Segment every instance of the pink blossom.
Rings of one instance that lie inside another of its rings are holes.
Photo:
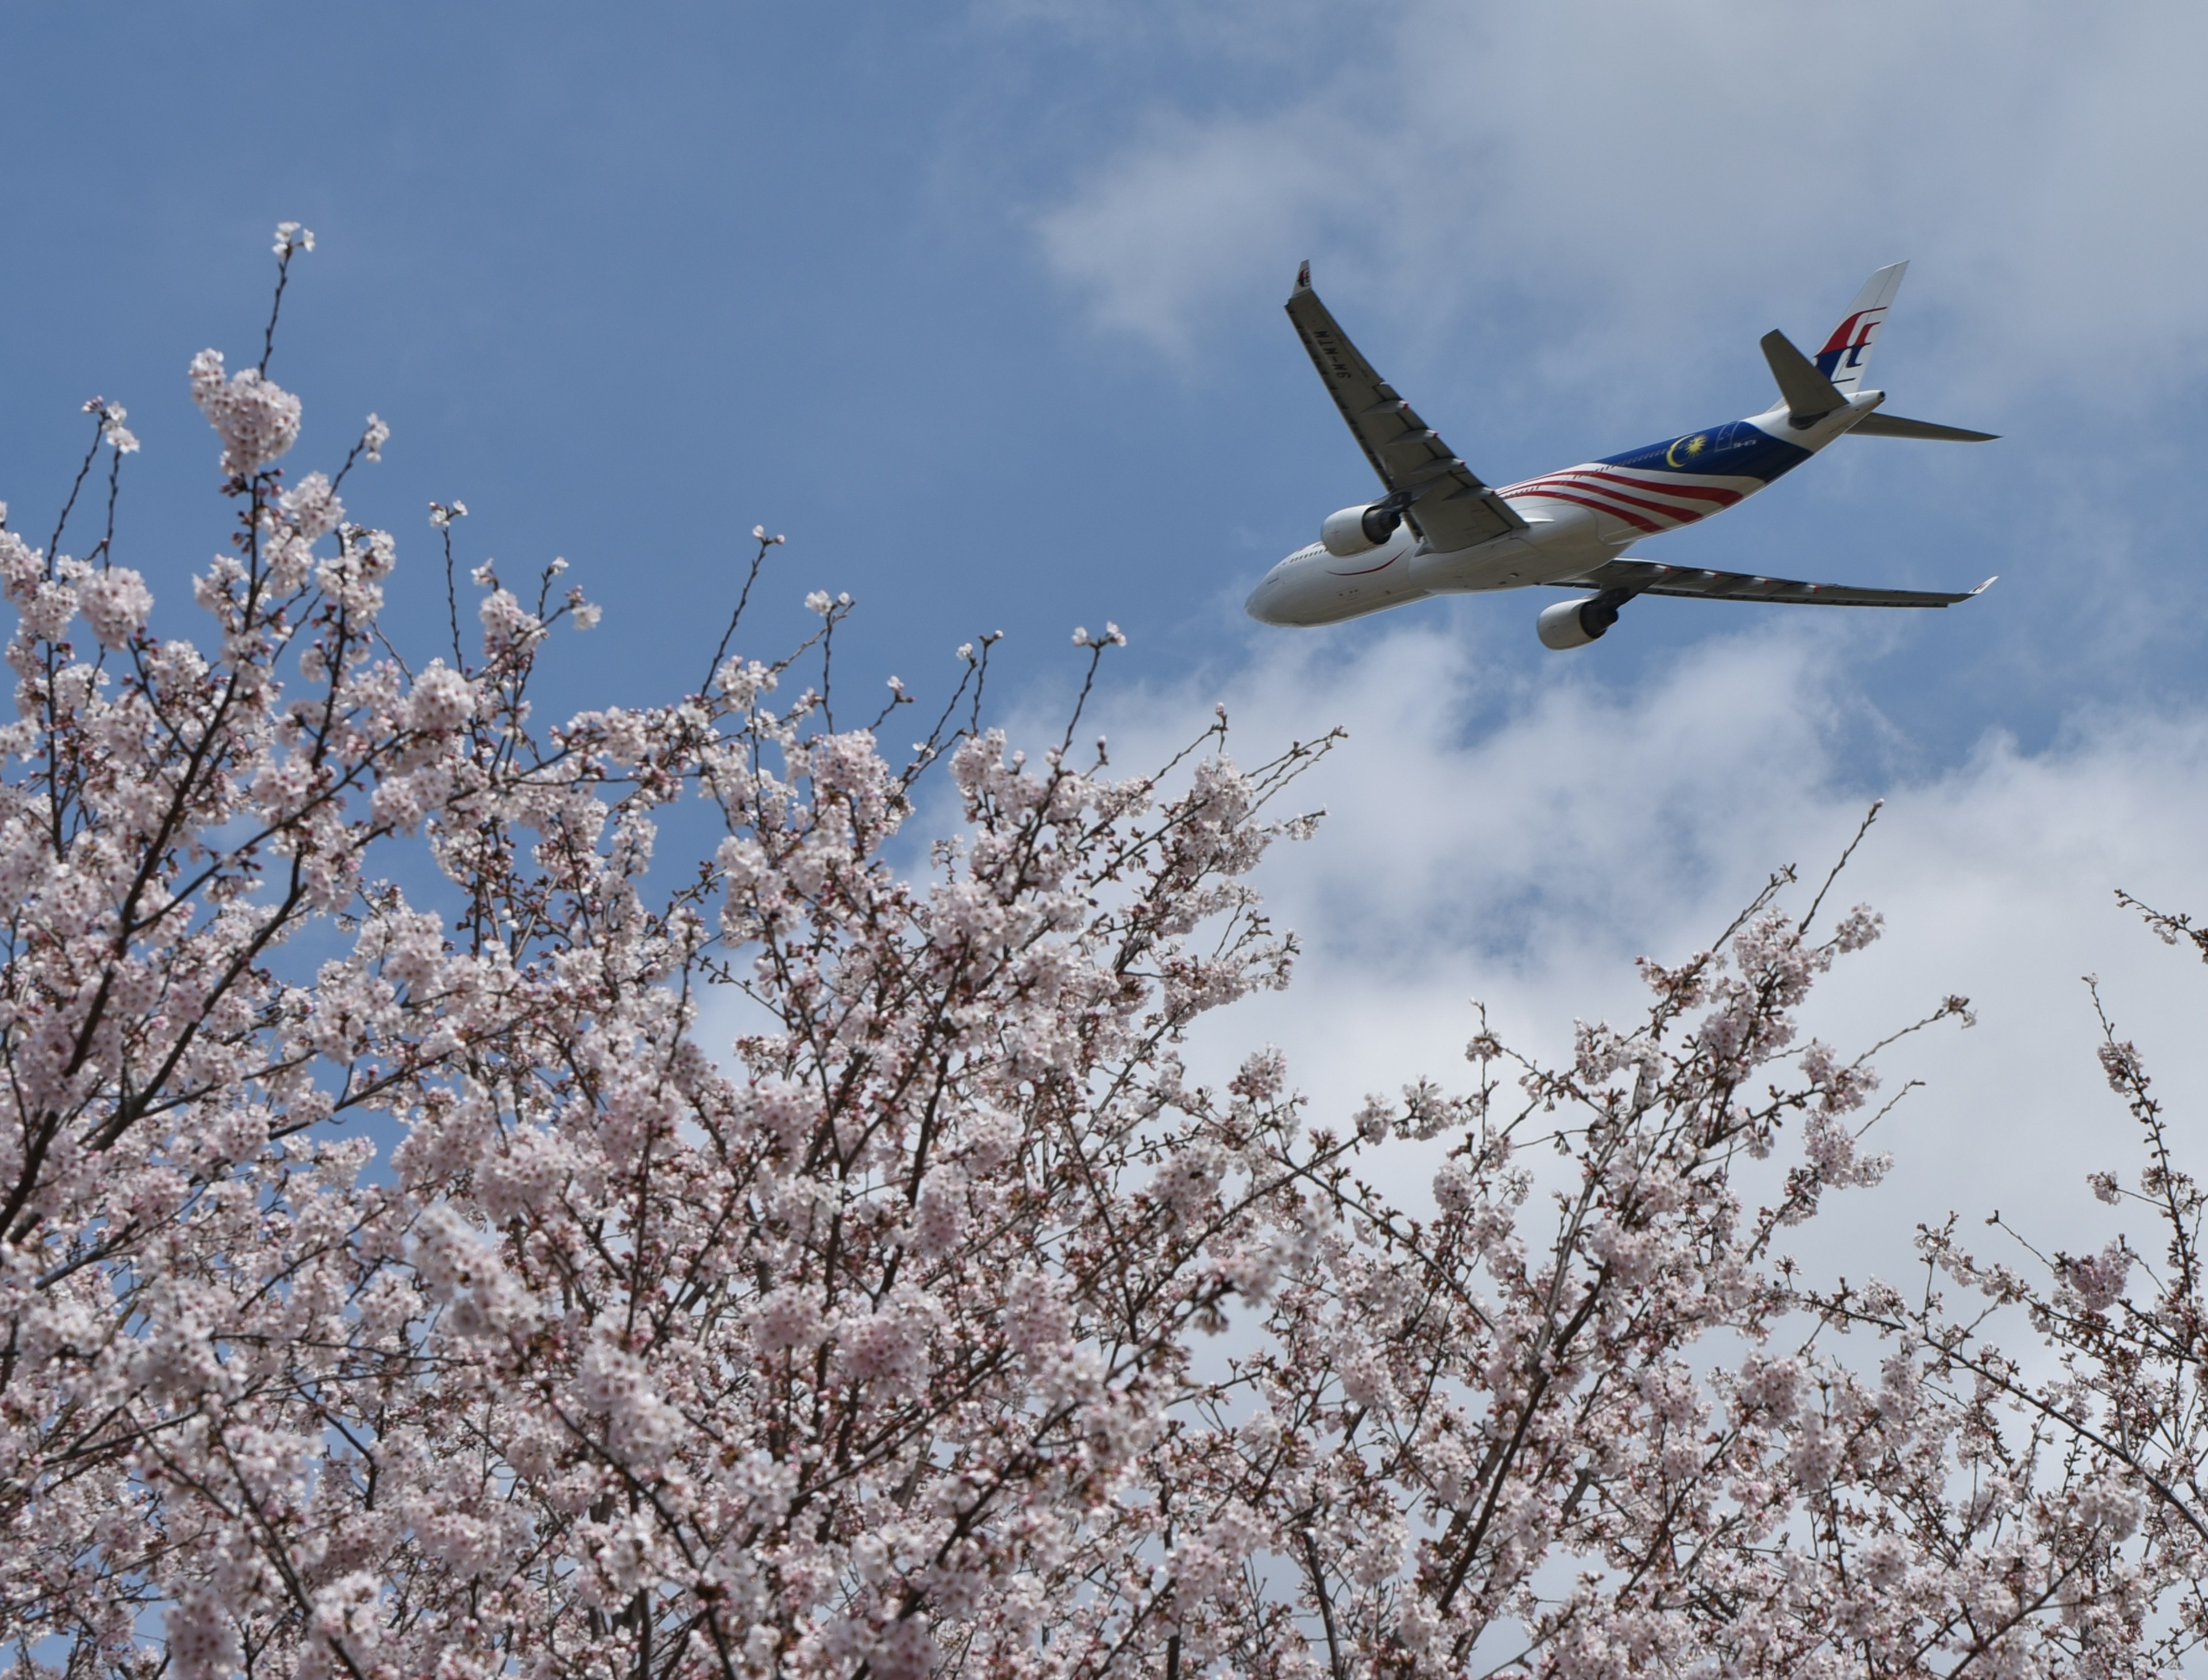
[[[77,586],[78,606],[92,626],[102,645],[112,649],[123,648],[144,624],[153,607],[153,597],[140,573],[127,567],[116,567],[88,576]]]
[[[475,714],[475,695],[465,678],[438,660],[433,661],[415,682],[407,697],[403,715],[405,726],[431,735],[449,735]]]
[[[310,542],[336,530],[344,520],[345,508],[326,475],[319,471],[311,471],[278,498],[278,506],[301,537]]]
[[[193,398],[223,441],[222,472],[237,479],[251,476],[287,452],[297,440],[302,412],[300,399],[266,380],[257,369],[249,369],[227,378],[220,351],[203,350],[193,360],[189,370]]]
[[[2118,1299],[2125,1286],[2133,1261],[2118,1244],[2111,1243],[2099,1255],[2074,1258],[2058,1257],[2058,1267],[2064,1281],[2076,1290],[2080,1301],[2088,1311],[2104,1311]]]

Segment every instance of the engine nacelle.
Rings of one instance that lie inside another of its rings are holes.
[[[1366,552],[1387,541],[1401,524],[1403,516],[1398,512],[1380,510],[1375,504],[1368,504],[1340,509],[1323,520],[1320,541],[1329,554],[1339,558],[1348,558]]]
[[[1585,645],[1601,637],[1618,620],[1618,609],[1598,596],[1562,602],[1544,609],[1537,618],[1537,633],[1542,644],[1551,650],[1563,651]]]

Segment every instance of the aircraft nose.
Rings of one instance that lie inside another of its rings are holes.
[[[1258,622],[1275,625],[1285,623],[1286,620],[1278,615],[1277,606],[1280,591],[1278,578],[1268,577],[1254,589],[1245,601],[1245,609],[1246,615]]]

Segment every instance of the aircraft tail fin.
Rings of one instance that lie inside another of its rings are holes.
[[[1856,394],[1864,376],[1873,343],[1909,266],[1905,261],[1880,269],[1871,276],[1815,358],[1815,369],[1846,398]]]
[[[1846,404],[1858,393],[1867,373],[1870,351],[1909,264],[1905,261],[1882,267],[1870,277],[1813,361],[1776,331],[1766,335],[1761,344],[1795,425],[1803,428]],[[1997,435],[1938,424],[1875,411],[1850,427],[1851,433],[1931,441],[1992,441]]]

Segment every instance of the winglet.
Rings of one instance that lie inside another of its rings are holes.
[[[1311,267],[1307,258],[1299,266],[1294,289],[1295,291],[1299,292],[1311,290],[1310,271]]]
[[[1998,574],[1991,576],[1968,594],[1965,598],[1973,598],[1983,593],[1994,582],[1998,580]]]

